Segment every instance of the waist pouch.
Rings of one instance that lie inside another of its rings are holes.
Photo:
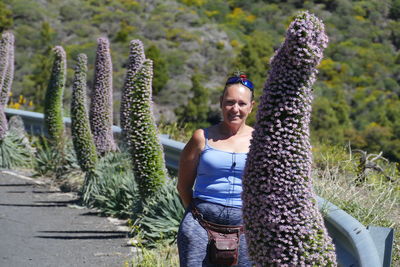
[[[215,264],[220,264],[228,266],[237,265],[239,257],[239,250],[240,234],[243,233],[243,225],[235,226],[223,225],[210,222],[204,219],[202,214],[193,205],[191,210],[194,217],[199,223],[208,233],[208,244],[207,249],[208,259],[210,263]]]

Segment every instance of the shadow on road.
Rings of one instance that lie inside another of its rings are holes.
[[[69,205],[79,204],[81,202],[78,200],[72,200],[68,201],[34,201],[34,203],[30,204],[25,204],[5,203],[0,203],[0,206],[22,207],[66,207]]]
[[[61,193],[61,191],[53,191],[49,190],[45,191],[34,191],[36,190],[32,191],[32,193],[37,194],[48,194],[57,193]]]
[[[40,233],[90,233],[107,234],[126,234],[126,231],[104,231],[87,230],[83,231],[37,231]]]
[[[94,239],[120,239],[125,238],[128,236],[125,234],[117,234],[113,235],[77,235],[79,236],[73,235],[70,236],[66,235],[52,235],[48,236],[40,235],[34,236],[35,238],[50,239],[72,240],[81,239],[79,240]]]
[[[24,187],[33,186],[37,184],[29,183],[25,183],[23,184],[0,184],[0,187],[20,187],[18,186]]]

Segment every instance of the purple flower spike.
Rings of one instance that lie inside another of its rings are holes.
[[[4,110],[4,107],[0,105],[0,141],[3,140],[7,133],[8,127],[8,125],[6,117]]]
[[[120,112],[120,123],[123,135],[126,141],[128,146],[130,146],[130,140],[128,137],[132,131],[130,117],[131,119],[131,107],[134,100],[134,82],[135,76],[140,68],[141,68],[145,59],[145,55],[143,45],[140,40],[132,40],[130,43],[130,50],[129,61],[124,86],[122,90],[122,94]]]
[[[95,165],[97,160],[96,148],[94,143],[92,134],[90,130],[90,124],[87,110],[86,99],[87,82],[86,78],[87,66],[87,56],[84,54],[79,54],[77,59],[78,61],[75,70],[75,75],[73,84],[73,88],[71,104],[71,130],[72,138],[79,165],[84,172],[91,172],[95,169]]]
[[[46,92],[44,114],[44,120],[46,129],[50,139],[59,143],[62,140],[64,132],[63,111],[62,104],[63,94],[65,86],[66,80],[66,54],[64,49],[60,46],[56,46],[53,50],[54,54],[54,60],[50,79],[48,87]]]
[[[164,160],[164,155],[152,109],[152,90],[153,64],[151,60],[146,59],[137,73],[133,81],[132,94],[132,103],[130,107],[130,132],[128,138],[131,145],[130,150],[132,156],[134,176],[138,183],[140,196],[144,200],[155,195],[166,181],[167,173]]]
[[[317,72],[316,67],[322,59],[324,49],[327,45],[328,39],[325,33],[323,23],[313,15],[307,12],[301,12],[295,18],[287,30],[286,39],[271,60],[271,66],[257,113],[257,120],[247,160],[243,182],[243,215],[249,252],[251,257],[257,266],[336,266],[335,248],[324,226],[323,219],[318,209],[315,194],[312,189],[311,172],[311,149],[309,137],[309,130],[312,96],[312,88]]]
[[[12,84],[14,73],[14,35],[10,32],[4,32],[0,41],[0,105],[5,107],[8,101],[10,91],[11,91]]]
[[[112,109],[113,105],[112,100],[113,89],[112,84],[112,65],[109,44],[109,42],[107,38],[102,37],[98,39],[98,45],[96,55],[95,67],[94,84],[91,101],[90,112],[90,119],[91,129],[98,154],[103,155],[107,152],[116,150],[116,145],[114,141],[112,129],[113,122],[112,117]]]

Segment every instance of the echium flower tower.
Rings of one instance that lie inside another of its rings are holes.
[[[258,109],[256,123],[247,160],[243,182],[243,216],[250,256],[257,266],[337,266],[334,246],[324,226],[323,219],[318,209],[315,194],[312,189],[311,172],[312,157],[309,136],[309,130],[312,96],[312,85],[315,81],[317,72],[316,67],[322,59],[324,49],[327,45],[328,39],[325,33],[323,23],[313,15],[302,11],[294,19],[287,31],[285,40],[271,60],[271,66]]]
[[[103,155],[108,152],[116,150],[116,145],[114,141],[112,128],[113,122],[112,116],[113,108],[112,96],[113,92],[112,77],[112,66],[109,41],[104,36],[97,39],[98,43],[95,63],[94,86],[92,92],[90,110],[89,115],[91,129],[98,155]]]
[[[6,32],[2,34],[0,41],[0,141],[4,138],[8,129],[7,120],[5,115],[4,110],[8,101],[9,93],[11,89],[13,79],[14,71],[14,35],[10,32]]]
[[[87,89],[87,78],[86,74],[87,70],[87,56],[84,54],[79,54],[77,64],[75,68],[75,72],[71,104],[71,130],[72,138],[79,165],[84,172],[94,172],[97,156],[96,149],[90,129],[90,125],[87,107],[86,93]]]
[[[64,132],[64,127],[62,107],[63,103],[63,94],[65,86],[66,80],[66,54],[62,46],[57,46],[53,49],[54,53],[54,60],[50,79],[46,93],[45,99],[44,112],[44,118],[45,128],[50,139],[56,143],[54,144],[60,145],[60,141],[62,140]]]
[[[152,109],[152,89],[153,65],[151,60],[146,59],[137,73],[132,83],[132,92],[133,92],[131,105],[128,114],[130,114],[130,130],[128,138],[131,145],[130,151],[132,155],[134,176],[138,183],[140,196],[144,200],[154,195],[161,187],[164,183],[167,177],[162,146],[158,134],[158,130],[155,121]]]
[[[122,91],[121,103],[120,112],[120,123],[122,131],[122,134],[129,148],[130,142],[128,137],[131,131],[131,113],[130,115],[132,102],[134,101],[134,82],[135,76],[142,65],[145,59],[145,55],[143,45],[140,40],[132,40],[130,43],[130,52],[128,65],[124,85]]]
[[[12,85],[14,73],[14,35],[10,32],[6,32],[2,34],[0,46],[0,86],[1,90],[0,95],[0,105],[5,107],[8,101],[8,100]]]

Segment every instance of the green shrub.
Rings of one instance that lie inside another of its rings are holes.
[[[54,149],[54,144],[52,140],[48,140],[47,138],[42,136],[36,139],[33,144],[36,149],[34,164],[34,176],[42,176],[53,177],[57,179],[64,179],[74,174],[78,170],[80,169],[75,155],[73,147],[71,142],[67,142],[60,145],[63,149]]]
[[[172,244],[176,242],[176,238],[180,223],[184,214],[185,210],[181,203],[180,198],[176,189],[176,181],[172,180],[168,180],[161,189],[158,194],[148,201],[143,206],[143,210],[141,214],[134,214],[133,220],[135,221],[133,229],[139,239],[143,240],[143,244],[147,246],[154,247],[159,242]]]
[[[95,172],[88,173],[86,177],[88,180],[85,184],[85,188],[83,188],[83,201],[89,205],[101,210],[104,214],[122,218],[127,218],[131,216],[136,207],[140,206],[140,199],[137,185],[133,175],[129,153],[113,152],[108,153],[97,162]]]
[[[31,151],[27,148],[22,139],[22,138],[12,132],[8,132],[2,140],[0,140],[0,168],[4,168],[11,169],[17,167],[32,167],[32,158],[33,156]]]

